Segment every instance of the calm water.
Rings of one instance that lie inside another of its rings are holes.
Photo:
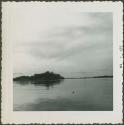
[[[41,82],[40,84],[40,82],[34,85],[29,81],[18,82],[14,82],[14,94],[13,92],[14,98],[14,110],[19,111],[100,111],[104,110],[105,111],[109,111],[113,109],[113,82],[112,78],[92,78],[88,79],[66,79],[62,81],[59,81],[55,83],[54,82],[49,84]]]

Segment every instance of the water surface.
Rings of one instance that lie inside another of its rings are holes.
[[[113,110],[113,82],[112,78],[91,78],[89,79],[65,79],[61,81],[58,81],[50,83],[41,82],[37,83],[33,83],[30,81],[26,81],[16,82],[14,80],[14,93],[13,91],[14,101],[13,110],[16,111],[109,111]]]

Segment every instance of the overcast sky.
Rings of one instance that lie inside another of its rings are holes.
[[[11,19],[9,27],[11,32],[10,40],[13,41],[14,45],[13,54],[14,52],[14,73],[21,73],[27,75],[37,73],[41,73],[47,71],[47,70],[62,74],[66,77],[73,77],[95,75],[112,75],[113,69],[113,58],[112,53],[113,39],[112,41],[113,36],[112,31],[113,31],[112,27],[113,23],[112,18],[112,13],[103,13],[83,12],[71,11],[67,9],[62,8],[58,8],[54,6],[50,7],[36,6],[37,7],[15,5],[11,7],[11,12],[9,12],[10,19]]]

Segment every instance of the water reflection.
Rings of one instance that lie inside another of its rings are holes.
[[[52,88],[56,85],[58,85],[63,82],[64,79],[57,79],[53,80],[23,80],[17,81],[15,82],[21,85],[26,85],[31,84],[35,86],[45,86],[47,90],[48,89]]]

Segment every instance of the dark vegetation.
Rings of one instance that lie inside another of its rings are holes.
[[[56,74],[52,72],[47,71],[47,72],[39,74],[35,74],[32,76],[23,76],[17,77],[13,79],[14,81],[25,80],[32,80],[39,81],[44,80],[47,81],[45,80],[49,81],[51,80],[54,81],[60,79],[64,79],[64,77],[59,74]]]
[[[51,80],[54,81],[61,79],[80,79],[95,78],[111,78],[114,76],[105,76],[107,75],[100,76],[96,76],[86,77],[72,78],[65,78],[59,74],[56,74],[52,72],[47,71],[47,72],[39,74],[35,74],[31,76],[23,76],[17,77],[13,79],[14,81],[27,80],[44,81],[42,80],[49,81]]]
[[[59,74],[56,74],[52,72],[47,71],[47,72],[39,74],[35,74],[31,76],[22,76],[14,78],[13,80],[17,82],[16,83],[23,85],[32,84],[36,86],[42,86],[40,85],[46,86],[47,89],[50,89],[48,88],[55,86],[53,85],[59,84],[63,81],[64,77]]]
[[[14,78],[13,80],[17,82],[16,83],[23,85],[32,84],[36,86],[41,85],[46,86],[49,90],[49,87],[53,87],[54,85],[59,84],[65,79],[82,79],[97,78],[111,78],[114,76],[104,76],[106,75],[102,76],[97,76],[87,77],[73,78],[65,78],[59,74],[56,74],[52,72],[47,71],[47,72],[39,74],[35,74],[31,76],[22,76]],[[73,93],[74,95],[74,92]]]

